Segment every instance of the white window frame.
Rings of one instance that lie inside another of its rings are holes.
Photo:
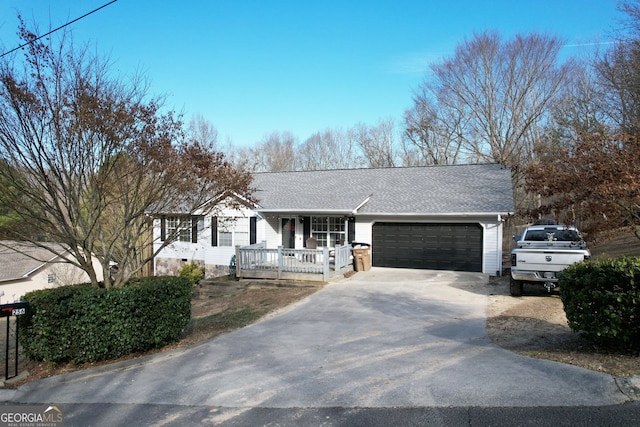
[[[250,221],[249,217],[218,217],[218,235],[217,246],[222,247],[246,246],[250,244]]]
[[[193,217],[189,216],[167,216],[165,220],[166,238],[170,238],[177,242],[191,243],[193,238],[192,234],[193,226]]]
[[[318,247],[328,246],[333,247],[342,239],[346,241],[347,224],[347,219],[341,216],[312,216],[311,218],[310,235],[318,241]]]

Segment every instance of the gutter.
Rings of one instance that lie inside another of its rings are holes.
[[[390,216],[413,217],[417,216],[428,217],[462,217],[495,216],[497,215],[499,219],[505,213],[493,212],[461,212],[447,213],[449,212],[441,213],[397,213],[363,213],[360,215],[373,216]]]
[[[375,217],[379,216],[416,217],[416,216],[425,217],[485,217],[489,216],[496,217],[501,220],[508,216],[514,214],[509,212],[481,212],[425,213],[400,213],[394,212],[358,213],[357,211],[369,201],[371,197],[368,197],[353,210],[337,209],[264,209],[266,210],[257,209],[256,212],[265,213],[288,214],[319,214],[358,215]]]
[[[338,210],[332,209],[267,209],[263,210],[256,210],[256,212],[269,213],[292,214],[304,213],[309,214],[315,213],[332,214],[348,215],[352,213],[352,211],[348,209],[342,209]]]
[[[0,281],[0,285],[3,284],[5,283],[3,282],[10,282],[20,280],[28,279],[28,277],[26,274],[25,276],[21,276],[13,278],[1,279]]]

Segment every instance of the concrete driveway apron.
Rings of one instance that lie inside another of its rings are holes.
[[[485,327],[486,294],[469,291],[469,283],[488,282],[483,274],[374,268],[332,284],[291,308],[248,327],[195,346],[126,362],[38,381],[22,386],[13,397],[14,402],[169,404],[226,407],[377,407],[508,406],[578,406],[617,404],[627,400],[610,376],[559,363],[518,356],[493,345],[488,338]]]

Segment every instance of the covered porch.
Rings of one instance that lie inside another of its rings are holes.
[[[255,244],[236,248],[236,277],[243,278],[304,280],[313,281],[327,281],[332,277],[342,275],[352,270],[351,253],[351,246],[347,244],[337,245],[333,248],[323,247],[315,249],[307,248],[302,249],[286,248],[282,246],[275,248],[267,248],[267,243],[263,242]]]

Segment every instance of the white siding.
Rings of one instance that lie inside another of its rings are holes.
[[[280,221],[279,217],[275,216],[267,216],[265,223],[265,230],[264,237],[262,240],[266,240],[268,248],[276,248],[281,245],[282,241],[280,233]],[[262,239],[257,239],[259,241]]]
[[[355,228],[355,242],[363,243],[372,244],[372,228],[375,221],[371,219],[356,217]]]
[[[232,209],[225,207],[217,207],[215,211],[204,213],[204,220],[198,225],[197,243],[185,242],[173,242],[162,249],[156,257],[155,274],[175,274],[182,264],[192,261],[207,266],[207,275],[218,275],[225,274],[224,269],[228,267],[231,258],[235,253],[235,247],[232,241],[232,246],[220,246],[220,238],[217,246],[212,246],[212,217],[219,217],[219,231],[225,219],[234,218],[247,218],[255,216],[254,212],[248,209]],[[161,223],[160,219],[154,219],[154,245],[156,250],[161,244]],[[258,216],[256,224],[256,242],[264,240],[265,223]],[[249,232],[248,221],[242,221],[244,232]],[[235,230],[235,222],[228,226],[230,230]],[[220,271],[220,274],[215,274],[214,271]]]
[[[483,251],[483,273],[492,274],[501,274],[502,270],[502,223],[497,221],[493,222],[487,222],[481,223],[484,232]]]

